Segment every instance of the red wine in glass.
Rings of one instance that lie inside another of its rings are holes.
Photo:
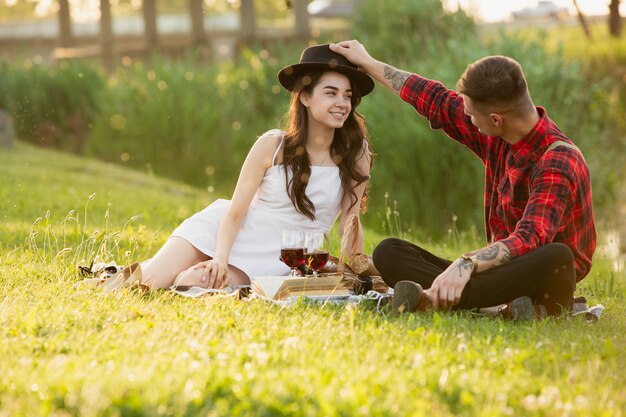
[[[327,234],[321,231],[308,231],[305,236],[305,240],[306,252],[305,259],[309,267],[313,272],[313,277],[317,277],[319,268],[320,269],[327,263],[329,254],[329,247]]]
[[[291,268],[294,269],[304,263],[305,259],[304,252],[304,248],[282,248],[281,251],[281,261]]]
[[[296,276],[296,268],[304,263],[305,241],[305,235],[304,231],[292,230],[287,230],[282,232],[282,237],[280,258],[285,264],[291,268],[291,276]]]
[[[328,260],[329,253],[325,251],[318,251],[310,253],[305,253],[304,256],[306,262],[310,269],[312,269],[316,275],[319,270],[325,266]]]

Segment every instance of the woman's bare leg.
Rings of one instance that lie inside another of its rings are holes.
[[[178,237],[170,237],[153,258],[141,265],[142,271],[142,284],[146,285],[152,289],[158,289],[169,288],[180,273],[202,261],[206,261],[209,257],[197,249],[185,239]]]
[[[194,269],[194,265],[180,273],[175,280],[176,285],[187,285],[204,287],[204,288],[208,287],[208,279],[203,282],[201,280],[204,268]],[[227,286],[244,285],[250,285],[250,280],[244,272],[237,268],[229,264],[228,273],[228,279]]]

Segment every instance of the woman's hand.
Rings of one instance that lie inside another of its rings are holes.
[[[208,280],[207,288],[222,288],[228,285],[229,281],[228,272],[228,262],[224,260],[214,258],[207,261],[201,262],[194,266],[193,270],[204,269],[200,281],[204,283]]]

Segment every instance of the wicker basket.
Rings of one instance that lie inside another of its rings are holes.
[[[353,241],[348,246],[343,239],[341,245],[342,251],[338,257],[330,255],[328,262],[320,271],[320,275],[328,276],[330,274],[341,274],[344,288],[352,289],[354,287],[357,277],[365,275],[371,277],[373,281],[373,290],[380,292],[387,292],[388,287],[382,279],[379,272],[373,264],[371,257],[365,254],[356,252],[359,224],[358,219],[356,215],[351,215],[346,221],[344,229],[344,240],[347,235],[346,231],[352,230]],[[349,247],[350,249],[350,255],[346,257],[344,250]],[[344,262],[347,257],[348,263]]]

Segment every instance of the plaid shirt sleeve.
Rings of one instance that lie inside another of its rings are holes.
[[[529,184],[530,194],[524,211],[513,232],[506,238],[499,241],[505,244],[510,251],[512,257],[518,257],[538,247],[554,241],[556,234],[560,232],[561,226],[565,224],[565,220],[571,218],[575,200],[576,188],[576,165],[572,163],[572,150],[558,150],[547,153],[533,168]]]
[[[471,149],[484,162],[486,157],[487,137],[481,133],[471,122],[471,118],[465,114],[463,97],[454,91],[447,88],[440,82],[422,77],[413,73],[405,82],[399,93],[402,100],[413,106],[419,114],[427,118],[432,129],[442,129],[448,136]]]

